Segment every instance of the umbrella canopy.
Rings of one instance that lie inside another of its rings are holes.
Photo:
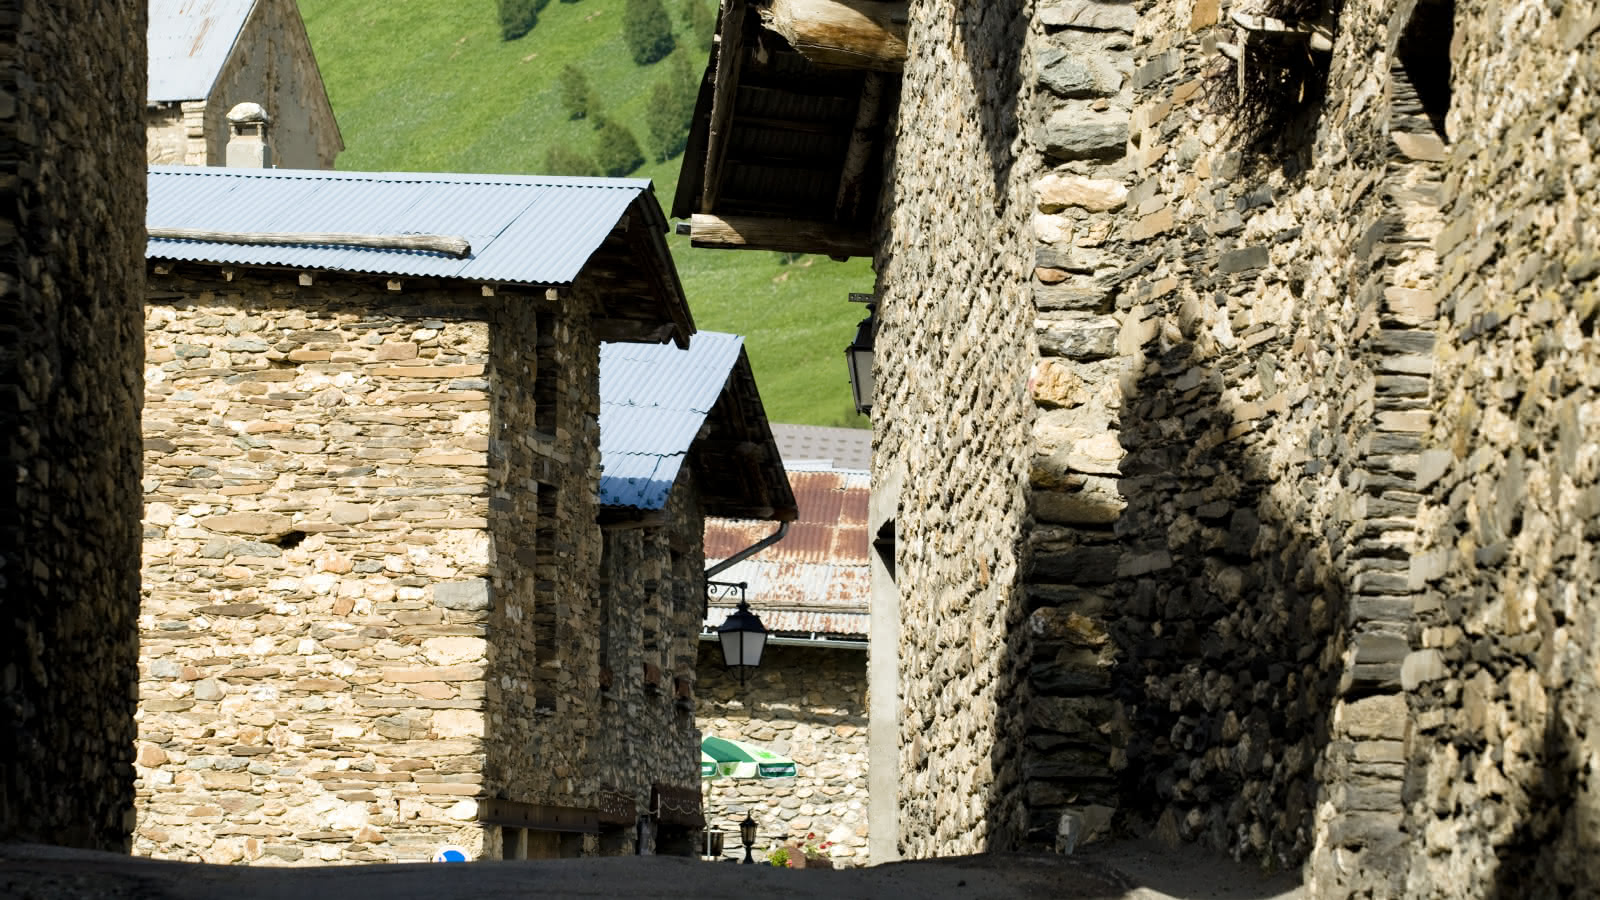
[[[746,778],[770,778],[793,777],[797,774],[797,767],[794,761],[764,748],[740,741],[709,736],[702,739],[702,759],[701,766],[702,778],[717,777]],[[712,774],[708,775],[707,761],[712,762]]]

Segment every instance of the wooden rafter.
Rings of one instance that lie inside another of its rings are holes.
[[[742,64],[745,9],[745,0],[724,0],[718,38],[704,178],[701,188],[700,210],[707,211],[714,209],[720,184],[722,167],[732,123],[740,68]]]

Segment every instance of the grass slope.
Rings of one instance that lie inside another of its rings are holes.
[[[300,5],[346,145],[337,167],[348,170],[537,173],[544,164],[546,148],[560,142],[589,151],[592,128],[586,121],[568,121],[559,101],[556,77],[569,62],[583,69],[606,114],[627,125],[649,153],[644,113],[654,79],[668,77],[670,59],[643,68],[634,64],[621,37],[622,0],[551,1],[530,33],[512,43],[500,40],[495,0],[387,0],[301,0]],[[846,302],[847,292],[872,290],[873,276],[866,259],[840,263],[813,256],[785,266],[773,252],[691,250],[686,239],[674,236],[670,243],[699,328],[743,334],[771,421],[864,427],[867,421],[852,411],[843,352],[865,310]],[[682,157],[651,163],[632,175],[651,178],[663,207],[670,206]],[[676,54],[687,54],[696,73],[705,66],[702,45],[683,30],[678,0],[668,0],[678,30]]]

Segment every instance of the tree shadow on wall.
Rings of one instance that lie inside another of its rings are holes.
[[[978,123],[992,173],[996,203],[1003,203],[1008,196],[1012,169],[1016,159],[1013,143],[1018,131],[1018,104],[1022,83],[1023,49],[1029,22],[1022,0],[965,0],[953,11],[960,44],[955,50],[962,55],[969,69],[977,95]]]
[[[1600,864],[1593,852],[1600,835],[1586,833],[1578,807],[1580,785],[1598,773],[1588,772],[1580,739],[1568,719],[1568,709],[1561,695],[1553,695],[1544,732],[1533,749],[1532,758],[1538,761],[1538,781],[1525,785],[1526,799],[1524,816],[1508,841],[1496,847],[1497,862],[1493,882],[1484,896],[1489,900],[1539,900],[1583,896],[1600,882]]]

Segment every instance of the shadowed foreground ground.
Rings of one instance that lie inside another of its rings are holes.
[[[1270,877],[1187,848],[1176,851],[1132,843],[1092,848],[1076,856],[1005,854],[900,863],[842,871],[786,870],[660,857],[636,857],[446,865],[387,865],[305,868],[252,868],[165,862],[34,845],[0,845],[0,897],[22,900],[99,900],[308,900],[325,897],[340,900],[482,900],[489,897],[609,897],[749,900],[753,898],[925,900],[940,897],[1005,900],[1116,898],[1140,900],[1169,897],[1215,900],[1290,900],[1300,895],[1294,878]]]

